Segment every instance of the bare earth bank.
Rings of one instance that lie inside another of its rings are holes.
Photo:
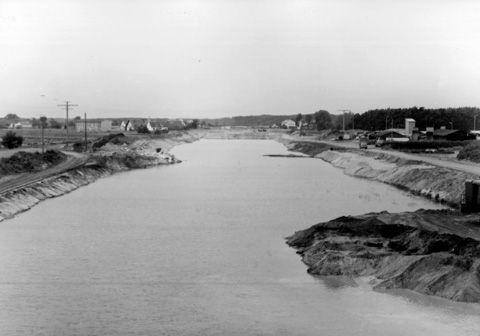
[[[86,164],[64,172],[27,185],[23,185],[0,194],[0,221],[13,217],[17,214],[28,210],[42,200],[63,195],[72,191],[82,186],[90,184],[100,178],[109,176],[113,173],[133,169],[146,168],[150,166],[179,163],[180,161],[167,152],[174,146],[198,140],[196,136],[185,134],[183,136],[165,139],[144,139],[138,140],[129,145],[115,145],[108,143],[92,154]]]
[[[457,301],[472,302],[480,302],[480,214],[465,215],[455,210],[420,210],[412,213],[374,213],[351,217],[340,217],[324,223],[320,223],[287,238],[287,244],[297,249],[304,263],[309,267],[308,272],[314,275],[328,276],[371,277],[371,284],[377,289],[407,289],[429,295],[433,295]],[[373,153],[346,149],[330,150],[329,146],[304,143],[286,143],[289,148],[324,160],[344,170],[345,174],[380,181],[448,205],[458,208],[462,200],[466,179],[474,179],[478,176],[427,164],[412,160],[406,160],[384,154]]]
[[[372,277],[371,284],[377,289],[392,289],[397,288],[413,290],[424,294],[433,295],[457,301],[472,302],[480,302],[480,215],[463,215],[457,212],[446,210],[420,210],[412,213],[373,213],[360,216],[339,217],[328,222],[316,224],[308,229],[299,231],[287,238],[287,244],[297,249],[304,263],[309,267],[308,272],[314,275],[329,276]]]

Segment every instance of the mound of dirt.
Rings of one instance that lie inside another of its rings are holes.
[[[425,294],[438,296],[457,301],[480,302],[480,215],[464,215],[460,213],[446,210],[420,210],[416,212],[393,214],[387,212],[366,214],[361,216],[340,217],[331,221],[315,225],[308,229],[297,232],[287,239],[287,244],[298,249],[304,263],[309,266],[308,272],[315,275],[328,276],[349,276],[353,278],[362,276],[374,276],[372,283],[376,289],[392,289],[396,288],[409,289]]]
[[[116,145],[131,144],[133,141],[122,133],[119,133],[115,134],[111,134],[107,136],[102,137],[98,139],[93,143],[92,148],[95,150],[100,148],[109,143]]]

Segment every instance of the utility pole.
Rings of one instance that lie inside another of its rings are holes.
[[[85,112],[84,117],[84,122],[85,138],[85,152],[89,151],[88,150],[87,135],[87,116]]]
[[[393,124],[394,122],[392,117],[391,128],[391,137],[390,141],[393,142]]]
[[[69,109],[73,106],[77,106],[79,105],[70,104],[70,101],[65,101],[65,104],[60,104],[56,106],[63,107],[66,111],[66,144],[68,147],[68,119],[69,113],[68,115]]]
[[[345,112],[352,112],[349,110],[339,110],[337,111],[342,111],[343,113],[343,132],[345,132]]]
[[[44,129],[46,124],[47,118],[44,116],[40,114],[39,113],[40,117],[39,120],[40,120],[42,131],[42,154],[44,154],[44,148],[45,144],[44,139]]]

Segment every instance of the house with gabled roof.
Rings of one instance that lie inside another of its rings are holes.
[[[295,128],[296,126],[296,125],[295,121],[291,120],[284,120],[283,122],[282,120],[281,127],[284,128]]]
[[[123,120],[119,128],[123,131],[133,131],[137,130],[139,126],[146,125],[145,121],[141,119],[129,119],[131,120],[124,121]]]

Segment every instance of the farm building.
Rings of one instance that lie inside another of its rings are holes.
[[[31,129],[33,128],[32,123],[28,120],[20,120],[15,123],[10,124],[9,128],[16,129]]]
[[[464,131],[460,130],[456,130],[438,129],[433,132],[433,139],[439,141],[457,141],[468,140],[472,138]]]
[[[388,130],[375,134],[376,138],[388,141],[408,141],[409,139],[408,137],[396,131],[392,130]]]
[[[103,121],[97,120],[86,120],[80,121],[82,120],[77,120],[75,123],[75,128],[77,132],[84,132],[86,127],[87,132],[110,132],[112,129],[112,121],[110,120],[101,120]]]

